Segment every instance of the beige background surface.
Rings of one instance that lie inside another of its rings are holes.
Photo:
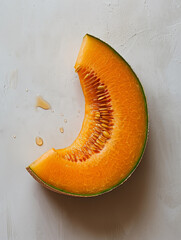
[[[36,1],[10,0],[0,0],[0,240],[100,240],[104,239],[145,240],[176,240],[181,239],[181,152],[180,148],[181,136],[181,76],[181,0],[122,0],[80,1],[40,0]],[[150,122],[150,132],[148,144],[142,163],[130,179],[122,186],[110,193],[100,197],[89,199],[82,199],[60,196],[45,189],[38,185],[24,169],[27,165],[51,147],[62,148],[72,143],[81,128],[84,112],[84,100],[78,78],[74,71],[74,65],[82,39],[86,33],[92,34],[106,41],[118,51],[131,65],[139,77],[145,89],[148,101]],[[34,108],[37,93],[41,95],[51,104],[53,112]],[[35,145],[35,136],[41,136],[44,140],[44,144],[41,148]],[[64,128],[64,134],[59,133],[59,126]],[[68,119],[66,124],[63,119]]]

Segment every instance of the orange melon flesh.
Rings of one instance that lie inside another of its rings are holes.
[[[98,195],[111,189],[123,182],[128,178],[138,164],[140,160],[144,150],[147,137],[148,125],[147,108],[146,101],[142,86],[133,71],[121,56],[108,45],[100,40],[90,35],[86,35],[83,40],[75,66],[75,68],[78,73],[85,98],[85,115],[82,128],[76,140],[67,148],[58,150],[52,149],[31,164],[27,169],[35,179],[51,190],[61,193],[66,193],[79,196],[89,196]]]

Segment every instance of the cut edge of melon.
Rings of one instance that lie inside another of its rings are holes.
[[[46,188],[52,191],[60,194],[60,193],[65,195],[77,197],[93,197],[98,196],[111,191],[123,184],[134,172],[140,163],[144,153],[148,139],[148,134],[149,130],[148,129],[148,124],[147,126],[146,141],[145,139],[143,150],[139,158],[139,159],[134,167],[128,175],[119,182],[119,183],[108,189],[104,190],[100,192],[88,194],[84,194],[72,193],[62,189],[60,189],[54,186],[49,184],[44,181],[39,177],[38,176],[30,167],[31,166],[26,167],[26,169],[33,178],[39,183]]]
[[[113,48],[108,44],[100,39],[89,34],[86,34],[84,37],[88,36],[96,39],[107,45],[117,56],[121,58],[130,69],[131,70],[139,85],[140,85],[141,91],[143,95],[145,107],[146,117],[146,134],[144,144],[139,158],[134,167],[128,174],[125,178],[124,178],[118,183],[110,188],[107,189],[100,192],[88,194],[84,194],[72,193],[62,189],[60,189],[43,181],[31,168],[29,165],[26,169],[34,179],[46,188],[60,194],[61,193],[65,195],[73,196],[78,197],[91,197],[98,196],[111,191],[116,188],[123,184],[133,173],[136,169],[140,163],[146,148],[147,143],[148,139],[149,127],[149,120],[147,102],[143,87],[139,79],[135,73],[132,68],[124,58]]]

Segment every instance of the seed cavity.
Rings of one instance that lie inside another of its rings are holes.
[[[73,162],[83,162],[88,160],[92,155],[100,152],[105,146],[111,137],[112,132],[114,125],[113,111],[111,102],[111,98],[108,90],[106,85],[102,82],[100,77],[91,69],[84,68],[84,67],[79,65],[75,71],[78,72],[80,79],[82,79],[82,84],[88,101],[90,105],[90,108],[92,112],[92,116],[90,119],[91,124],[89,126],[86,136],[87,140],[85,144],[76,149],[70,149],[68,153],[63,157],[66,159]]]

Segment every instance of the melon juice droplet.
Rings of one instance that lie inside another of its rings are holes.
[[[40,96],[37,96],[36,101],[36,107],[38,107],[42,108],[46,110],[49,110],[51,108],[50,104],[46,101]]]
[[[43,139],[40,137],[36,137],[35,142],[36,140],[36,144],[39,146],[42,146],[43,144]]]

